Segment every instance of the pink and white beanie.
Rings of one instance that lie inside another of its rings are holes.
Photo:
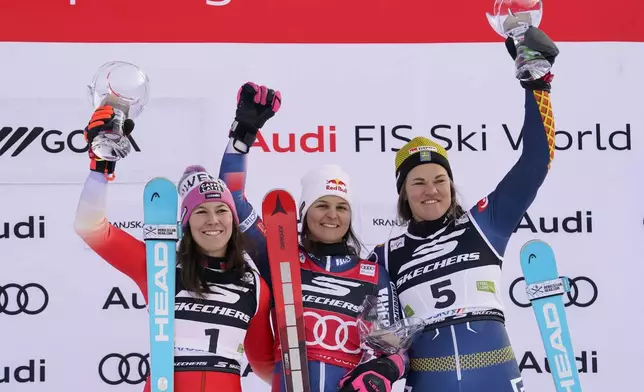
[[[233,197],[230,191],[222,180],[211,175],[202,166],[194,165],[186,168],[178,184],[178,190],[181,200],[181,224],[185,228],[191,215],[195,208],[204,203],[209,202],[224,202],[230,209],[237,226],[239,221]]]

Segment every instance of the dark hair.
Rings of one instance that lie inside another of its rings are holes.
[[[407,198],[406,189],[403,183],[397,202],[398,223],[402,225],[409,223],[414,218]],[[450,187],[451,201],[450,206],[448,209],[448,217],[454,220],[462,216],[465,212],[465,211],[456,199],[456,189],[451,179],[450,180]]]
[[[349,255],[360,256],[362,250],[362,246],[359,240],[352,229],[352,225],[350,225],[346,233],[342,238],[342,242],[346,247]],[[316,245],[314,241],[309,238],[310,230],[306,221],[306,215],[302,220],[301,238],[301,242],[302,246],[306,251],[311,253],[315,253]]]
[[[187,291],[196,293],[198,297],[204,297],[204,293],[210,292],[206,281],[203,279],[205,270],[205,256],[192,236],[189,223],[183,231],[183,237],[181,238],[177,252],[177,263],[181,264],[180,275],[183,285]],[[226,260],[225,269],[226,272],[232,274],[234,278],[240,280],[248,270],[248,266],[243,255],[244,247],[242,234],[235,222],[233,221],[231,237],[228,242],[225,256]]]

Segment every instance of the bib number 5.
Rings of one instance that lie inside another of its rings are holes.
[[[456,295],[454,291],[449,288],[451,285],[451,280],[447,279],[433,284],[430,287],[433,298],[438,300],[434,306],[438,309],[443,309],[451,306],[455,303],[456,299]]]

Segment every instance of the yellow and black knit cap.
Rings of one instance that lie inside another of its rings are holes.
[[[450,167],[446,150],[440,145],[425,137],[415,137],[401,148],[396,154],[395,159],[395,168],[397,192],[400,193],[406,177],[411,170],[415,167],[422,164],[433,163],[443,166],[446,170],[449,177],[453,180],[452,172]]]

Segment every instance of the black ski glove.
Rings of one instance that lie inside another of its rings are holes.
[[[526,32],[523,39],[523,44],[529,48],[542,54],[547,61],[553,66],[555,59],[559,55],[559,50],[555,43],[541,30],[531,25]],[[523,88],[530,90],[539,90],[550,91],[551,87],[550,83],[555,76],[550,72],[541,78],[533,81],[520,81]],[[514,61],[517,55],[517,50],[513,38],[508,37],[505,42],[506,49]]]
[[[85,139],[88,143],[88,154],[90,158],[90,170],[102,173],[104,173],[109,182],[116,178],[114,174],[116,162],[103,160],[97,157],[92,150],[91,146],[93,140],[101,131],[113,128],[113,120],[115,116],[114,110],[112,106],[101,106],[94,111],[90,120],[84,131],[84,135]],[[134,129],[136,123],[131,119],[125,119],[122,129],[125,136],[129,136]]]
[[[229,136],[234,138],[233,147],[240,153],[248,153],[251,146],[255,142],[258,130],[262,128],[266,122],[275,115],[281,106],[281,93],[265,86],[259,86],[251,82],[247,82],[239,89],[237,97],[237,107],[235,119],[230,129]]]

